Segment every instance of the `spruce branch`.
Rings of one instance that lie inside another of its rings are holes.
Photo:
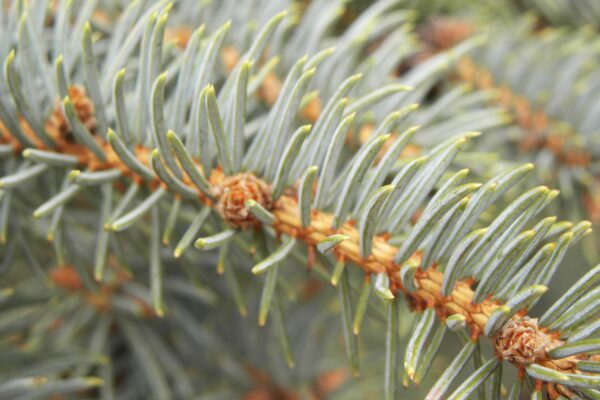
[[[474,339],[487,331],[491,336],[504,335],[505,323],[494,330],[486,328],[493,314],[504,307],[498,300],[482,300],[475,302],[475,294],[471,288],[472,281],[457,281],[448,296],[442,296],[443,273],[434,268],[417,268],[414,272],[414,290],[409,290],[402,284],[401,269],[396,260],[400,249],[388,244],[385,236],[376,236],[372,238],[371,254],[366,258],[361,255],[359,243],[360,234],[351,220],[337,228],[333,214],[312,209],[311,223],[307,226],[303,226],[300,216],[298,201],[295,194],[284,194],[272,206],[268,200],[268,208],[274,219],[270,224],[278,233],[303,242],[309,247],[315,247],[334,235],[343,235],[344,239],[336,244],[333,251],[337,258],[358,266],[368,275],[372,274],[389,276],[391,292],[403,293],[416,310],[435,310],[435,313],[443,322],[449,315],[463,315]],[[91,161],[95,168],[102,171],[131,171],[121,162],[108,143],[97,139],[108,161],[99,160],[94,151],[82,144],[72,144],[64,149],[58,148],[66,155],[84,155],[82,159]],[[543,347],[536,350],[541,353],[532,360],[542,366],[570,373],[576,372],[577,359],[571,355],[564,357],[560,354],[560,360],[553,360]],[[238,177],[232,184],[219,168],[212,171],[208,178],[211,186],[217,188],[230,187],[237,191]],[[554,347],[560,347],[562,342],[558,340],[556,335],[541,330],[536,333],[541,336],[540,343],[552,343]],[[220,201],[216,206],[221,208],[220,214],[227,221],[237,221],[239,210],[224,208]],[[186,186],[195,192],[198,200],[208,206],[214,206],[213,202],[188,180]],[[2,132],[4,141],[19,146],[5,127]],[[410,264],[421,265],[422,253],[415,253],[410,256]],[[223,244],[220,240],[207,247],[206,239],[202,239],[202,244],[195,244],[201,248],[211,248]],[[148,149],[138,148],[137,160],[143,160],[147,157]],[[163,190],[168,188],[165,183],[156,179],[147,183],[152,187],[163,185]],[[527,317],[520,311],[512,321],[516,324]],[[241,195],[251,200],[257,195],[244,190]],[[60,132],[53,131],[48,127],[50,137],[60,138]],[[33,135],[28,125],[24,123],[21,129],[28,134]],[[530,361],[526,363],[512,360],[523,369]],[[278,259],[284,257],[289,250],[285,250]],[[256,267],[258,272],[268,267]],[[159,189],[154,193],[165,193]],[[257,218],[253,223],[261,223]],[[82,165],[83,170],[90,166]],[[201,171],[201,165],[195,165]],[[245,201],[241,203],[244,210]],[[588,229],[586,224],[583,233]],[[119,227],[123,224],[116,223]],[[246,227],[245,222],[241,227]],[[517,309],[522,309],[522,304]]]
[[[53,310],[50,290],[43,291],[30,309],[8,301],[9,314],[0,318],[0,330],[31,332],[32,342],[43,342],[49,324],[76,310],[52,341],[66,341],[94,315],[102,314],[87,348],[111,356],[111,362],[97,368],[109,392],[121,378],[137,395],[150,392],[161,398],[190,397],[194,387],[187,368],[193,344],[210,352],[236,345],[209,333],[178,296],[215,305],[214,297],[194,289],[192,262],[214,263],[226,283],[232,303],[242,316],[248,315],[247,291],[257,292],[259,326],[270,324],[284,361],[291,369],[303,361],[294,351],[292,336],[309,328],[289,330],[283,300],[295,291],[287,280],[289,261],[300,259],[314,273],[337,286],[342,333],[353,376],[360,375],[359,334],[373,304],[368,302],[372,285],[387,308],[380,316],[387,322],[384,388],[387,399],[396,394],[399,323],[410,314],[401,299],[420,315],[413,326],[404,356],[404,383],[420,383],[440,348],[448,326],[466,342],[452,367],[461,369],[469,356],[475,360],[475,372],[451,393],[451,384],[459,371],[443,373],[427,398],[463,398],[476,391],[496,398],[500,391],[503,359],[515,364],[521,376],[535,380],[534,396],[541,396],[543,386],[551,398],[597,395],[596,371],[598,290],[578,281],[538,322],[528,313],[548,287],[568,249],[591,230],[589,222],[557,223],[554,216],[533,222],[559,192],[540,186],[517,194],[507,206],[485,213],[533,169],[528,163],[475,183],[463,183],[470,170],[450,171],[479,130],[506,124],[503,112],[468,98],[459,90],[418,108],[448,67],[481,43],[480,39],[466,40],[448,52],[439,52],[401,76],[383,80],[414,50],[391,51],[410,37],[412,13],[399,9],[396,0],[378,1],[335,37],[336,49],[323,45],[344,8],[329,1],[313,1],[300,13],[282,14],[277,7],[254,10],[264,23],[251,27],[235,19],[216,28],[208,17],[207,28],[180,31],[174,48],[164,42],[169,15],[185,19],[178,5],[163,1],[148,6],[139,1],[128,5],[114,28],[96,22],[95,1],[75,8],[72,2],[61,3],[49,25],[26,4],[19,1],[7,11],[18,20],[15,33],[0,50],[6,60],[0,100],[0,155],[6,159],[7,175],[2,180],[1,231],[10,264],[14,245],[38,274],[46,275],[29,243],[38,231],[22,213],[51,217],[48,230],[60,268],[51,272],[51,281],[68,293]],[[185,271],[174,272],[164,248],[177,231],[178,221],[187,225],[173,252]],[[113,265],[145,265],[148,289]],[[70,377],[59,382],[69,389],[100,385],[98,378],[71,381]],[[496,357],[488,361],[481,356],[480,341],[485,337],[492,339]],[[85,266],[89,256],[81,245],[93,235],[93,281]],[[238,377],[229,354],[220,354],[218,368]],[[219,249],[218,260],[192,255],[191,244],[200,250]],[[39,32],[52,32],[51,50],[33,39]],[[129,374],[130,362],[114,363],[114,373],[112,359],[123,354],[142,367]],[[48,76],[47,54],[53,54],[56,86]],[[48,190],[25,191],[43,178],[49,181]],[[421,126],[419,146],[409,147],[417,125]],[[364,141],[358,146],[350,141],[346,137],[358,134]],[[586,275],[588,282],[597,282],[597,267]],[[240,259],[254,268],[233,268]],[[134,77],[125,73],[134,63],[138,66]],[[206,12],[220,11],[220,6],[207,5]],[[141,375],[148,388],[135,387]],[[355,275],[362,277],[358,289],[352,282]],[[267,276],[250,280],[248,272]]]

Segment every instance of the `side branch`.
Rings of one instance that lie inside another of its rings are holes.
[[[450,315],[457,314],[464,316],[474,339],[482,335],[491,313],[503,304],[493,299],[487,299],[479,304],[473,304],[474,292],[471,287],[473,283],[472,278],[457,282],[450,296],[444,297],[441,293],[443,273],[434,267],[426,269],[418,268],[415,274],[415,290],[411,291],[402,285],[400,274],[400,266],[394,262],[394,256],[399,249],[388,243],[385,235],[374,236],[372,251],[368,258],[361,257],[359,247],[359,234],[353,221],[348,221],[336,230],[332,228],[333,215],[317,210],[312,211],[311,224],[307,227],[302,226],[296,194],[290,191],[280,197],[275,203],[271,211],[276,218],[272,225],[278,234],[290,236],[302,241],[311,248],[333,234],[341,234],[349,237],[335,248],[334,253],[338,258],[350,261],[361,268],[367,274],[386,273],[390,279],[391,287],[398,292],[402,292],[415,310],[421,311],[427,308],[435,309],[437,317],[443,321]],[[152,191],[159,186],[169,190],[157,177],[151,180],[147,180],[129,169],[120,159],[109,144],[96,135],[95,139],[106,154],[106,161],[101,161],[90,149],[67,138],[51,125],[46,125],[48,132],[58,145],[55,152],[75,156],[80,160],[81,168],[99,170],[120,169],[124,175],[137,182],[145,182]],[[556,370],[567,372],[576,372],[576,356],[553,361],[547,353],[551,348],[544,348],[534,362]],[[550,343],[552,348],[564,344],[558,338],[556,333],[551,333],[546,330],[537,330],[536,334],[541,336],[540,343]],[[16,152],[23,150],[0,120],[0,142],[13,144]],[[197,189],[189,180],[185,178],[185,184],[198,193],[198,201],[209,207],[217,208],[218,204]],[[212,186],[219,188],[227,178],[219,167],[211,171],[209,179]],[[139,146],[135,150],[135,155],[142,164],[149,165],[150,149]],[[518,325],[526,316],[526,309],[511,319],[512,323]],[[411,256],[411,262],[421,265],[421,254],[417,252]],[[26,134],[35,137],[30,128],[23,121],[23,129]],[[513,362],[521,369],[527,366],[518,362]],[[42,145],[38,142],[38,149],[50,150]],[[503,328],[496,335],[502,335]],[[200,171],[202,166],[196,165]]]

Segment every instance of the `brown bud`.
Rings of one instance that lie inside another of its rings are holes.
[[[225,179],[220,186],[216,188],[214,194],[218,201],[216,208],[217,211],[228,224],[233,227],[245,229],[252,226],[257,226],[260,222],[245,208],[245,202],[250,199],[254,200],[266,209],[270,210],[273,204],[267,184],[250,173],[241,173]]]
[[[495,334],[495,345],[497,353],[503,358],[513,363],[525,365],[548,360],[547,350],[551,344],[549,337],[539,329],[537,320],[527,317],[520,319],[511,319]]]

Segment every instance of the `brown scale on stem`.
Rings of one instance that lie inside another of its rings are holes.
[[[73,85],[68,88],[68,96],[79,119],[82,123],[92,134],[96,134],[97,123],[95,115],[95,106],[87,95],[85,89],[81,86],[77,85]],[[47,121],[47,125],[51,125],[48,130],[60,132],[60,136],[66,140],[72,142],[74,141],[71,132],[71,128],[62,110],[59,99],[56,99],[54,110]]]

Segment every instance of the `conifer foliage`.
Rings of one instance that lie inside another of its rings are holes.
[[[16,0],[0,3],[0,58],[4,63],[0,84],[0,361],[0,399],[62,398],[69,399],[242,399],[417,398],[437,399],[600,398],[600,265],[567,279],[572,287],[558,282],[582,238],[591,232],[600,207],[598,158],[597,77],[595,33],[543,28],[515,14],[511,31],[431,14],[440,10],[402,0],[348,1],[44,0]],[[560,11],[568,1],[530,1],[547,23],[593,18],[594,14]],[[515,130],[522,153],[514,158]],[[588,265],[599,260],[588,250]]]

